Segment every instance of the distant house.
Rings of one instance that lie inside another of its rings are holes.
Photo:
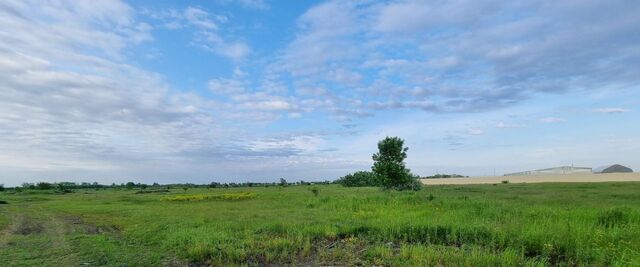
[[[618,164],[614,164],[614,165],[607,166],[598,168],[595,172],[598,173],[632,173],[633,171],[632,169],[622,165]]]
[[[559,167],[550,168],[534,170],[506,174],[503,176],[524,176],[545,175],[553,175],[576,174],[592,174],[592,168],[586,167],[561,166]]]

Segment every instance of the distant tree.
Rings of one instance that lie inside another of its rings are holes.
[[[152,186],[154,187],[158,187],[160,185],[156,182],[154,182]]]
[[[3,184],[0,184],[0,191],[4,191],[5,189]]]
[[[345,175],[336,182],[346,187],[355,187],[376,186],[380,186],[379,180],[376,175],[372,172],[366,171],[359,171],[352,174]]]
[[[386,138],[378,142],[378,152],[373,155],[374,164],[372,168],[373,173],[375,173],[380,185],[384,188],[401,190],[408,189],[418,190],[422,187],[416,176],[412,175],[409,169],[406,168],[404,161],[407,157],[408,148],[404,146],[404,140],[397,137],[386,137]]]
[[[127,189],[133,189],[133,188],[135,185],[135,183],[131,182],[127,182],[125,186]]]
[[[36,189],[41,190],[47,190],[52,188],[52,184],[45,182],[40,182],[36,184]]]
[[[143,190],[147,188],[149,186],[145,184],[140,184],[141,189],[143,189]]]
[[[185,193],[186,193],[189,188],[190,187],[185,186],[181,189],[183,189]]]
[[[283,187],[289,186],[288,185],[287,181],[283,178],[280,178],[280,180],[279,185]]]
[[[25,189],[34,189],[36,188],[34,184],[32,183],[28,183],[24,182],[26,183],[22,183],[22,188]]]

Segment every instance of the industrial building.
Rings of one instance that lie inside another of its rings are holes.
[[[619,164],[613,164],[615,165],[611,165],[598,168],[593,172],[597,173],[631,173],[634,171],[630,168]]]
[[[552,175],[575,174],[592,174],[592,168],[588,167],[561,166],[559,167],[550,168],[544,169],[532,170],[528,171],[520,172],[506,174],[503,176],[523,176],[544,175]]]

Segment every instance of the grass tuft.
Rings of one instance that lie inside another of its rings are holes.
[[[613,227],[620,226],[627,224],[629,220],[629,216],[626,211],[616,208],[617,209],[612,209],[604,211],[599,213],[597,220],[599,225],[609,228]]]

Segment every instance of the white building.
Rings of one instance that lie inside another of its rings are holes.
[[[534,170],[521,172],[505,174],[504,176],[523,176],[544,175],[552,175],[575,174],[592,174],[592,168],[586,167],[560,166],[562,167],[558,167],[543,169]]]

